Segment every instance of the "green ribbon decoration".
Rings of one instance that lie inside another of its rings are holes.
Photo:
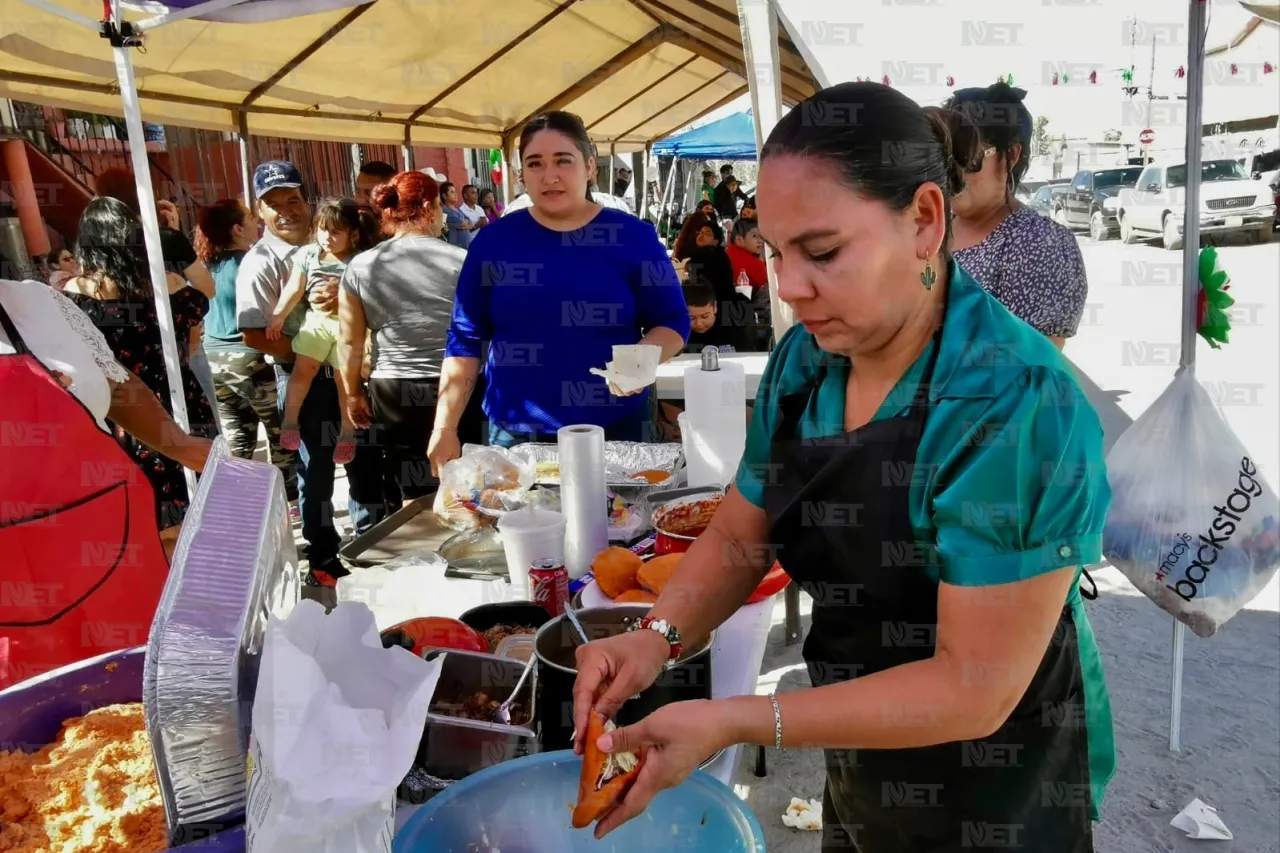
[[[1200,287],[1198,319],[1198,332],[1214,350],[1229,342],[1231,320],[1227,311],[1235,302],[1234,298],[1226,292],[1230,285],[1230,277],[1222,267],[1215,247],[1207,246],[1200,252],[1198,271]]]

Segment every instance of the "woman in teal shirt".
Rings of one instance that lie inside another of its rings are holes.
[[[814,689],[669,706],[600,740],[606,752],[648,750],[647,761],[624,802],[596,826],[600,836],[639,814],[658,790],[679,783],[706,755],[736,742],[826,749],[823,851],[937,853],[995,846],[1060,853],[1093,851],[1091,824],[1114,766],[1109,704],[1095,642],[1077,588],[1082,568],[1101,560],[1101,533],[1109,503],[1100,424],[1055,346],[1000,305],[949,258],[950,199],[962,188],[969,152],[955,151],[944,117],[883,86],[857,82],[822,91],[783,118],[765,145],[758,192],[760,230],[774,254],[779,294],[799,320],[778,344],[762,380],[741,469],[713,523],[695,543],[639,630],[581,647],[574,709],[579,748],[592,707],[607,716],[656,677],[681,644],[697,643],[741,606],[775,558],[815,601],[804,653]]]

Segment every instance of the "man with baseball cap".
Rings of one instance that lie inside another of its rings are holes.
[[[256,213],[265,226],[265,233],[243,257],[236,281],[238,326],[247,345],[266,354],[276,367],[279,404],[283,405],[294,356],[290,339],[298,330],[307,310],[336,311],[337,284],[315,287],[308,296],[313,308],[301,303],[284,324],[282,338],[272,341],[266,334],[267,321],[290,274],[294,253],[312,239],[312,207],[303,192],[303,177],[292,163],[277,160],[261,163],[252,174]],[[337,556],[341,541],[333,521],[331,504],[335,470],[332,447],[341,429],[333,372],[326,366],[312,383],[298,420],[303,442],[299,454],[299,502],[303,535],[308,544],[308,584],[330,586],[347,573]],[[358,440],[355,460],[346,465],[350,493],[349,512],[359,534],[384,516],[379,453],[362,435]]]

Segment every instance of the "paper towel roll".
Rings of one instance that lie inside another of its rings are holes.
[[[726,487],[733,479],[745,448],[746,432],[746,414],[745,371],[742,364],[728,360],[718,361],[718,370],[705,370],[698,364],[685,370],[685,411],[678,419],[685,450],[689,486],[721,485]]]
[[[735,477],[745,446],[745,423],[740,433],[732,434],[726,431],[723,424],[718,427],[693,421],[686,412],[677,417],[685,454],[687,483],[690,487],[713,486],[729,486]]]
[[[565,565],[571,579],[579,578],[588,571],[595,556],[608,547],[608,509],[606,495],[605,450],[604,429],[593,425],[573,425],[561,428],[557,434],[560,471],[561,510],[566,520],[564,551]]]

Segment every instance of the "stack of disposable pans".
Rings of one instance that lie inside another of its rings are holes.
[[[217,440],[186,517],[166,585],[149,637],[144,673],[143,700],[173,847],[240,823],[245,810],[247,743],[265,625],[270,614],[285,616],[300,597],[298,559],[292,536],[282,476],[274,466],[230,456],[222,439]]]

